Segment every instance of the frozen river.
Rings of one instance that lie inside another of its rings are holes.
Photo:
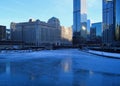
[[[48,50],[43,51],[26,53],[17,52],[7,53],[8,54],[2,53],[0,55],[0,86],[120,86],[120,59],[116,59],[108,58],[103,57],[90,54],[80,51],[76,49],[66,49],[62,50],[56,50],[46,51]]]

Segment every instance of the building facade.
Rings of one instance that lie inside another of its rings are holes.
[[[15,41],[22,41],[26,43],[24,44],[35,46],[41,46],[43,44],[55,44],[60,42],[60,23],[58,19],[53,17],[50,19],[49,19],[47,23],[39,20],[33,21],[35,20],[30,19],[29,22],[17,23],[11,23],[11,39]]]
[[[71,27],[67,27],[61,26],[61,44],[66,45],[72,45],[72,28]]]
[[[83,43],[81,42],[83,41],[79,41],[80,40],[82,39],[80,38],[85,39],[87,38],[87,11],[86,0],[73,0],[73,38],[77,39],[79,45],[79,42]]]
[[[11,23],[11,39],[14,41],[22,41],[27,45],[38,47],[40,46],[55,45],[59,45],[65,42],[65,41],[62,40],[63,37],[66,40],[71,41],[70,39],[73,37],[68,36],[69,34],[72,35],[72,31],[70,32],[68,31],[71,29],[65,29],[61,28],[59,19],[58,19],[54,17],[53,17],[49,19],[47,23],[39,20],[35,20],[35,21],[31,19],[30,18],[29,22],[15,23]],[[68,32],[67,36],[66,33],[66,32]],[[63,32],[66,31],[65,33]]]
[[[0,41],[6,40],[6,26],[1,26],[0,24]]]
[[[119,8],[120,10],[119,2],[120,4],[120,0],[103,0],[103,44],[108,45],[106,46],[114,45],[112,46],[120,45],[120,17],[119,16],[120,12]]]

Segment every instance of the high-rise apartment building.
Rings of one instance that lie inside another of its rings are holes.
[[[76,37],[76,36],[82,38],[86,38],[87,36],[87,13],[86,0],[73,0],[73,36]]]
[[[108,46],[112,45],[117,46],[115,45],[120,45],[120,15],[119,17],[120,11],[120,4],[119,6],[120,0],[103,0],[103,44],[108,45]]]

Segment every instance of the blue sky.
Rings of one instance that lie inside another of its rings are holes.
[[[0,11],[1,9],[0,16],[0,25],[6,25],[8,29],[10,26],[10,22],[22,22],[27,21],[31,18],[36,19],[40,19],[42,21],[46,21],[50,18],[54,16],[60,19],[61,25],[67,26],[71,26],[73,22],[72,19],[73,21],[73,3],[72,5],[73,1],[71,0],[1,0],[0,5]],[[98,22],[102,21],[102,0],[87,0],[87,6],[88,18],[93,22]]]

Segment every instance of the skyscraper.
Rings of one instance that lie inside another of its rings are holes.
[[[81,21],[81,12],[80,8],[81,10],[80,3],[81,3],[80,0],[73,0],[73,31],[75,32],[79,32],[81,27],[80,23]]]
[[[109,46],[112,45],[120,45],[120,15],[119,17],[120,11],[120,4],[119,6],[120,0],[103,0],[103,42],[104,44]]]
[[[86,0],[73,0],[73,35],[76,36],[76,35],[82,37],[82,38],[86,38],[87,36],[87,13]]]

